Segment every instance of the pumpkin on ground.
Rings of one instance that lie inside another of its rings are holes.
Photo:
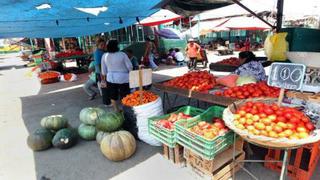
[[[107,112],[107,113],[101,116],[96,122],[96,126],[97,130],[107,132],[111,132],[119,129],[121,126],[124,120],[123,114],[118,112]]]
[[[28,146],[33,150],[35,151],[39,151],[47,149],[52,146],[51,142],[52,138],[53,138],[54,134],[53,132],[47,129],[43,128],[40,128],[38,129],[28,136],[27,141]]]
[[[127,131],[119,131],[112,133],[103,138],[102,142],[101,140],[100,148],[102,152],[109,160],[116,161],[121,161],[126,159],[133,155],[136,149],[136,142],[134,137]]]
[[[42,118],[40,123],[42,127],[47,129],[54,130],[56,131],[60,129],[65,128],[68,126],[68,122],[67,118],[62,115],[53,115],[49,116]]]
[[[61,149],[67,149],[73,146],[77,143],[77,134],[75,130],[67,128],[66,128],[59,130],[55,135],[52,140],[52,142],[53,146],[58,148]]]
[[[98,108],[89,107],[85,108],[80,111],[79,118],[82,123],[90,125],[94,125],[96,124],[96,120],[100,118],[102,115],[106,113],[103,109],[99,108]]]
[[[100,144],[103,138],[111,133],[107,132],[101,131],[98,131],[96,136],[96,140],[98,144]]]
[[[86,140],[94,140],[96,137],[97,132],[95,126],[87,125],[82,123],[78,128],[78,133],[80,137]]]

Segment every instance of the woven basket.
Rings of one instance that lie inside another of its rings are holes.
[[[273,138],[264,136],[260,136],[251,134],[246,130],[243,130],[236,128],[233,122],[234,120],[234,114],[239,107],[243,104],[249,100],[242,100],[234,103],[230,105],[224,110],[223,115],[223,119],[225,122],[225,124],[237,134],[249,142],[263,147],[276,148],[294,148],[299,147],[303,145],[312,143],[316,142],[320,140],[320,129],[317,129],[312,132],[309,137],[303,139],[295,140],[297,139],[279,138]],[[260,98],[255,98],[257,99],[250,99],[250,101],[257,102],[255,101],[263,102],[269,104],[277,102],[277,99],[265,98],[264,99]]]

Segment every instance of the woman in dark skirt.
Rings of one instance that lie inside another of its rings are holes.
[[[133,69],[132,64],[128,56],[124,53],[119,51],[118,44],[117,40],[109,40],[107,47],[107,53],[104,54],[102,58],[101,65],[102,80],[101,85],[102,87],[106,87],[107,93],[102,93],[110,98],[115,111],[119,111],[116,101],[120,98],[121,99],[130,93],[129,82],[129,72]]]

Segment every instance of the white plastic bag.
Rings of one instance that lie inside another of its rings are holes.
[[[133,110],[136,116],[137,122],[136,122],[138,129],[138,135],[139,139],[140,139],[146,143],[153,146],[161,146],[161,143],[149,135],[148,128],[148,118],[150,117],[163,115],[163,111],[161,98],[158,98],[156,101],[152,102],[142,105],[133,107]]]

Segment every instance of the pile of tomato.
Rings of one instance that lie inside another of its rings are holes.
[[[264,81],[260,81],[262,82],[246,84],[242,86],[238,86],[230,88],[227,89],[222,92],[220,91],[215,92],[214,94],[218,96],[222,96],[235,98],[242,99],[250,98],[265,97],[275,98],[279,96],[280,90],[280,88],[279,88],[268,86],[266,82]]]
[[[85,54],[81,51],[74,51],[72,52],[61,52],[55,55],[57,56],[54,57],[58,58],[62,58],[75,56],[79,56]]]
[[[39,78],[42,79],[51,79],[59,77],[60,75],[58,72],[54,71],[45,71],[47,72],[43,72],[39,74]]]
[[[250,133],[255,135],[259,135],[276,138],[302,139],[308,137],[315,127],[309,118],[303,113],[294,108],[288,107],[280,107],[275,104],[267,104],[260,102],[251,102],[249,101],[239,108],[234,116],[234,125],[239,129],[246,130]]]
[[[230,58],[224,59],[216,63],[217,64],[228,65],[235,66],[239,66],[241,65],[241,61],[237,58],[236,57],[232,57]]]
[[[201,92],[209,90],[213,88],[216,84],[215,77],[207,71],[192,71],[194,72],[189,72],[183,75],[184,76],[177,77],[164,83],[165,87],[166,86],[174,87],[184,89],[189,89],[195,91],[199,91]]]

